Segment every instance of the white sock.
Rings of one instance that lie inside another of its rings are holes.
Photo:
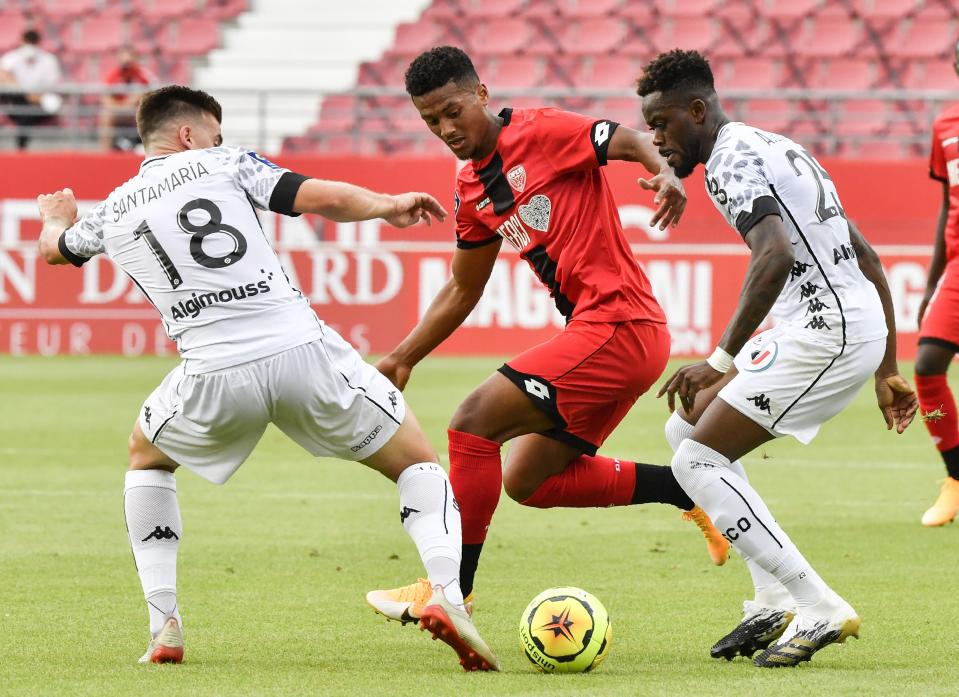
[[[793,598],[799,608],[812,606],[824,598],[829,589],[777,523],[762,500],[748,482],[731,469],[729,460],[716,451],[690,439],[686,439],[679,446],[672,461],[672,468],[677,480],[684,490],[710,517],[718,529],[725,534],[740,555],[750,560],[781,583]]]
[[[400,496],[401,520],[406,530],[416,545],[431,584],[442,586],[447,599],[450,603],[462,608],[465,603],[459,581],[459,574],[462,549],[461,519],[458,505],[455,501],[446,471],[438,465],[431,463],[421,463],[410,466],[401,473],[397,481]]]
[[[777,579],[762,568],[752,559],[748,557],[743,557],[752,579],[755,591],[754,602],[760,605],[785,609],[791,609],[794,605],[791,597],[786,589]],[[681,417],[678,410],[671,414],[665,425],[665,435],[674,453],[683,441],[690,437],[695,427]],[[741,461],[737,460],[729,463],[728,468],[745,482],[749,481]]]
[[[125,513],[128,533],[137,569],[149,611],[151,634],[155,636],[170,617],[174,617],[182,625],[176,597],[176,560],[182,529],[181,517],[176,496],[176,484],[174,474],[161,470],[133,470],[126,473],[124,496]]]

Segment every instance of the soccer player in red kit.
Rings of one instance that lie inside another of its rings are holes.
[[[601,456],[595,453],[637,399],[662,374],[671,344],[665,317],[625,239],[614,200],[601,168],[610,158],[640,162],[655,176],[641,185],[657,191],[654,221],[664,227],[678,220],[686,203],[682,185],[652,144],[651,137],[612,122],[548,108],[490,112],[487,93],[466,53],[454,47],[437,47],[415,58],[406,74],[406,88],[425,123],[465,164],[458,177],[455,195],[457,249],[452,262],[452,278],[440,292],[416,328],[376,367],[402,390],[414,366],[459,327],[480,299],[503,240],[516,249],[548,290],[568,324],[562,333],[509,361],[466,398],[453,416],[448,432],[451,484],[464,521],[461,581],[468,603],[479,556],[502,486],[510,497],[530,507],[601,507],[651,502],[669,503],[687,511],[706,533],[715,564],[725,562],[728,544],[679,487],[668,468]],[[405,587],[368,593],[367,600],[380,614],[402,622],[415,621],[430,589],[427,581]],[[501,444],[513,440],[504,472],[500,457]]]
[[[954,105],[942,112],[934,122],[930,162],[930,176],[941,182],[943,195],[933,254],[929,270],[926,291],[919,309],[920,340],[916,364],[916,389],[923,414],[931,414],[924,422],[946,466],[947,475],[935,504],[921,517],[924,526],[941,526],[953,520],[959,510],[959,422],[955,398],[947,382],[947,370],[954,356],[959,350],[959,105]],[[959,45],[956,46],[955,66],[959,73]]]

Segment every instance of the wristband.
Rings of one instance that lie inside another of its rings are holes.
[[[734,357],[728,353],[721,347],[717,347],[711,355],[705,361],[716,371],[724,374],[728,372],[734,363]]]

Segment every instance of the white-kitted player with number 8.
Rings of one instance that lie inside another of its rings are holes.
[[[471,624],[459,585],[461,545],[460,516],[444,470],[399,391],[311,310],[308,299],[290,283],[261,228],[254,207],[289,215],[314,213],[339,222],[381,218],[398,228],[446,217],[446,211],[427,193],[384,195],[344,183],[311,179],[279,167],[251,151],[221,144],[221,106],[209,94],[180,86],[168,86],[147,94],[142,100],[136,118],[147,156],[138,173],[80,219],[71,189],[37,197],[43,224],[38,246],[47,263],[79,265],[104,252],[133,280],[158,311],[183,360],[145,401],[129,440],[129,466],[125,486],[126,525],[150,614],[151,642],[140,662],[182,662],[182,623],[176,597],[176,558],[182,530],[173,471],[181,464],[214,483],[223,484],[249,456],[270,421],[314,456],[331,456],[362,462],[398,483],[402,523],[418,547],[434,591],[424,626],[452,646],[466,669],[497,669],[497,659]]]

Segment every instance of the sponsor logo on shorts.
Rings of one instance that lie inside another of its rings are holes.
[[[750,362],[744,366],[743,370],[747,372],[757,373],[762,372],[770,368],[776,360],[778,356],[779,347],[777,341],[771,341],[750,353]]]
[[[150,422],[152,414],[150,406],[144,406],[144,420],[148,427],[152,427]]]
[[[527,392],[531,395],[537,397],[542,400],[548,400],[550,396],[548,387],[540,382],[530,378],[524,381],[524,385]]]
[[[396,391],[388,391],[388,398],[391,404],[394,414],[396,413],[396,409],[398,404],[398,401]]]
[[[370,444],[377,436],[382,429],[382,425],[378,425],[358,444],[350,448],[352,452],[358,452]]]
[[[763,393],[747,398],[747,401],[752,402],[755,407],[761,411],[771,414],[771,408],[770,399]]]

